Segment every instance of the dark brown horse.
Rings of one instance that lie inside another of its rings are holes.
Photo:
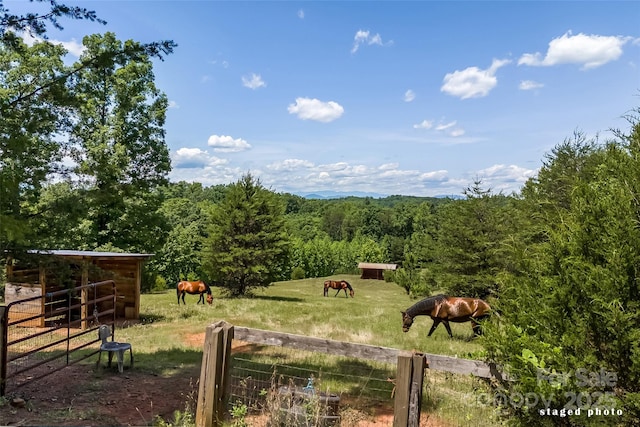
[[[212,292],[208,284],[202,281],[180,281],[177,285],[177,292],[178,304],[180,304],[180,300],[182,297],[182,302],[186,305],[184,298],[187,293],[192,295],[199,294],[199,299],[197,303],[198,305],[201,301],[204,305],[204,296],[205,292],[207,295],[206,299],[208,304],[211,305],[213,300]]]
[[[450,337],[453,337],[448,321],[455,322],[465,322],[470,321],[475,335],[480,335],[481,331],[479,322],[489,316],[491,308],[488,303],[480,299],[476,298],[452,297],[444,295],[437,295],[425,299],[415,304],[402,313],[403,323],[403,331],[407,332],[413,323],[415,317],[421,315],[427,315],[432,318],[433,324],[428,334],[429,337],[440,323],[444,324]]]
[[[349,289],[349,295],[353,298],[355,293],[352,287],[348,282],[344,280],[337,281],[329,280],[324,281],[324,297],[328,296],[328,291],[331,287],[331,289],[337,289],[336,295],[333,296],[336,297],[341,290],[344,290],[346,298],[348,298],[347,293],[347,289]]]

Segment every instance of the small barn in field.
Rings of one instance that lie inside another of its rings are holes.
[[[109,280],[114,280],[116,291],[116,317],[125,320],[135,320],[139,318],[142,274],[143,263],[154,254],[64,250],[36,251],[28,251],[21,259],[8,258],[6,269],[5,303],[34,296],[38,296],[64,289]]]
[[[360,262],[357,267],[361,270],[361,279],[371,279],[384,280],[384,271],[388,270],[395,271],[397,268],[397,264],[370,263]]]

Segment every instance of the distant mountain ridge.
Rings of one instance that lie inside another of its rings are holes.
[[[307,194],[298,194],[302,197],[309,199],[332,199],[350,197],[359,197],[384,198],[389,195],[384,194],[368,192],[360,192],[358,191],[350,192],[322,191],[320,191]]]
[[[358,191],[348,192],[339,192],[327,190],[328,191],[318,191],[310,193],[297,193],[298,196],[308,199],[334,199],[350,197],[370,198],[381,199],[393,196],[393,195],[370,192],[362,192]],[[464,196],[460,195],[437,195],[429,197],[436,198],[464,199]]]

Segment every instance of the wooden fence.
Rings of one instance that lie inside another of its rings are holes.
[[[209,427],[222,425],[230,386],[229,373],[230,367],[231,343],[234,339],[256,344],[269,345],[396,364],[397,368],[394,408],[394,427],[420,426],[420,408],[425,370],[429,369],[459,374],[469,374],[482,378],[495,378],[502,381],[502,375],[495,365],[475,360],[462,359],[434,354],[412,352],[384,347],[352,343],[285,333],[235,326],[223,321],[219,321],[208,326],[206,331],[196,413],[196,427]]]

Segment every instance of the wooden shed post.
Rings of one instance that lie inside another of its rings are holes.
[[[13,263],[13,259],[11,255],[8,255],[6,259],[6,276],[7,282],[9,282],[13,281],[13,270],[14,268]]]
[[[84,258],[82,260],[82,265],[81,280],[80,284],[82,288],[81,293],[81,308],[80,312],[81,322],[81,329],[83,330],[87,329],[88,324],[87,320],[88,316],[88,289],[83,287],[88,284],[88,259]],[[69,324],[73,319],[68,319]],[[95,294],[95,287],[94,292]]]
[[[216,427],[222,425],[227,397],[230,383],[228,379],[229,371],[231,342],[233,338],[233,326],[223,321],[219,321],[208,326],[206,330],[196,411],[196,427]]]
[[[143,269],[143,260],[138,259],[136,265],[137,270],[135,287],[134,304],[135,319],[139,319],[140,305],[140,299],[142,279]]]
[[[46,295],[46,271],[44,267],[40,261],[39,266],[39,278],[38,280],[40,285],[41,291],[41,295]],[[40,303],[41,307],[40,308],[40,314],[42,314],[39,320],[35,320],[35,322],[39,322],[39,327],[45,327],[45,315],[44,317],[45,309],[45,298],[41,298]]]

